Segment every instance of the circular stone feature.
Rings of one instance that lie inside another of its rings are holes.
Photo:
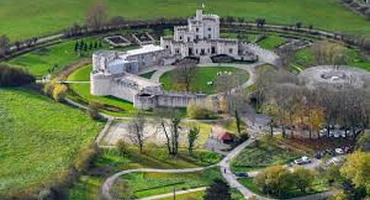
[[[242,84],[248,81],[249,77],[249,73],[245,70],[234,67],[218,66],[212,66],[208,67],[198,67],[198,71],[190,87],[192,92],[201,92],[207,94],[212,94],[216,93],[215,81],[219,75],[226,73],[232,77],[231,75],[236,74],[240,76],[241,82]],[[176,71],[172,70],[165,73],[161,76],[159,80],[163,85],[164,89],[170,91],[183,91],[179,87],[173,80],[175,76],[175,72]]]
[[[299,74],[299,78],[310,88],[315,88],[319,86],[330,86],[336,88],[341,88],[347,85],[357,88],[361,88],[365,87],[366,81],[370,81],[370,73],[364,70],[357,68],[346,66],[320,66],[316,67],[312,67],[307,69],[303,71]]]

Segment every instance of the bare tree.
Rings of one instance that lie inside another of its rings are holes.
[[[102,1],[98,1],[94,3],[93,3],[89,9],[88,10],[86,17],[86,25],[90,28],[95,31],[101,31],[104,26],[106,22],[107,18],[107,11],[105,3]]]
[[[2,35],[1,37],[0,35],[0,56],[5,56],[8,52],[10,47],[9,44],[10,40],[9,39],[6,35]]]
[[[183,86],[186,91],[190,91],[192,89],[197,89],[195,88],[191,88],[191,85],[193,81],[196,77],[198,70],[198,68],[195,61],[188,59],[186,59],[179,63],[178,64],[174,72],[175,72],[173,79],[173,82],[179,84],[177,85]]]
[[[229,107],[228,110],[231,115],[235,118],[238,135],[241,136],[242,132],[242,123],[241,116],[243,111],[243,107],[247,104],[247,98],[241,93],[234,93],[236,94],[229,95],[228,98]]]
[[[138,113],[134,119],[133,117],[133,121],[132,123],[128,125],[129,135],[131,142],[139,148],[140,153],[143,153],[143,149],[145,141],[147,139],[145,136],[144,129],[145,125],[147,122],[144,116],[140,113]]]
[[[197,127],[191,127],[188,134],[188,151],[190,155],[193,153],[194,145],[195,147],[195,142],[199,137],[200,129]]]
[[[158,120],[160,129],[162,130],[165,135],[166,139],[166,144],[168,151],[169,155],[176,156],[178,153],[179,143],[180,131],[181,115],[179,111],[175,109],[169,108],[157,108],[154,112],[157,119]]]
[[[348,60],[347,51],[346,47],[343,46],[339,44],[330,42],[325,40],[323,41],[318,41],[313,44],[311,48],[312,53],[313,52],[315,59],[317,65],[334,65],[335,67],[339,65],[343,65],[347,64]]]

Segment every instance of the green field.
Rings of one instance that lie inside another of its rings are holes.
[[[215,87],[211,85],[208,85],[207,82],[211,81],[215,81],[217,77],[217,73],[221,71],[225,71],[232,72],[239,75],[243,83],[247,81],[249,77],[249,73],[244,70],[232,67],[228,67],[218,66],[216,67],[199,67],[198,71],[194,80],[191,84],[190,87],[193,92],[198,92],[200,91],[207,94],[211,94],[216,92]],[[175,73],[174,71],[170,71],[165,73],[160,77],[160,81],[163,85],[163,87],[167,90],[174,91],[178,90],[176,84],[173,84],[173,78]]]
[[[279,46],[287,42],[287,40],[279,36],[275,35],[267,35],[265,39],[263,39],[257,43],[262,47],[262,48],[270,50],[274,50],[275,49]]]
[[[192,168],[202,166],[208,166],[220,161],[221,157],[213,153],[205,151],[195,151],[193,156],[188,155],[185,149],[180,149],[180,154],[175,159],[169,156],[165,148],[158,148],[154,145],[150,147],[146,147],[145,154],[139,154],[137,148],[129,148],[127,155],[122,156],[114,149],[106,149],[103,154],[99,157],[90,170],[94,175],[83,175],[70,191],[70,200],[79,200],[83,199],[88,200],[93,200],[97,199],[101,185],[107,176],[112,174],[112,173],[128,169],[143,168],[158,168],[163,169],[186,168]],[[97,175],[96,171],[102,171]]]
[[[315,57],[310,49],[311,48],[306,48],[299,50],[293,58],[293,65],[299,67],[299,68],[304,69],[308,67],[315,66]],[[355,49],[348,49],[346,53],[347,53],[348,61],[348,65],[364,69],[370,71],[370,61],[365,59],[360,53],[359,50]]]
[[[12,191],[21,191],[29,187],[36,187],[42,183],[46,183],[49,179],[57,177],[70,167],[71,164],[82,149],[90,145],[101,129],[103,124],[92,121],[82,112],[59,103],[55,103],[49,99],[37,93],[21,89],[0,89],[0,149],[0,196],[8,194]]]
[[[135,198],[141,198],[161,194],[169,193],[173,192],[174,188],[178,190],[184,190],[194,188],[203,187],[209,185],[216,178],[221,178],[221,176],[219,168],[213,168],[201,172],[189,173],[133,173],[122,176],[120,179],[121,182],[126,182],[127,186],[132,194],[128,193],[120,194],[124,196],[131,195]]]
[[[232,163],[232,167],[234,171],[251,171],[269,166],[280,164],[285,164],[291,161],[300,156],[297,152],[292,152],[291,150],[283,149],[282,147],[275,144],[274,140],[266,138],[261,139],[263,140],[259,140],[252,145],[246,148],[234,159]]]
[[[219,14],[221,16],[226,16],[230,15],[238,17],[246,17],[246,19],[252,21],[259,17],[266,18],[268,23],[294,24],[297,22],[302,22],[306,25],[311,24],[317,27],[334,31],[341,31],[361,34],[370,33],[370,27],[369,22],[365,19],[346,9],[335,0],[262,0],[264,1],[246,0],[242,1],[238,0],[224,1],[226,0],[214,0],[205,2],[207,12]],[[44,0],[18,0],[14,1],[8,0],[0,1],[0,33],[8,35],[13,40],[57,32],[74,23],[84,23],[85,15],[89,6],[95,0],[56,0],[52,1]],[[194,14],[195,10],[199,3],[198,0],[185,1],[181,0],[127,0],[123,2],[118,0],[106,1],[110,16],[115,16],[120,15],[126,18],[133,19],[152,19],[158,17],[188,16]]]
[[[7,62],[12,65],[19,66],[26,69],[32,74],[40,76],[48,74],[48,70],[50,70],[56,66],[58,66],[56,69],[57,72],[64,68],[67,65],[77,61],[83,58],[88,58],[91,56],[92,52],[98,50],[96,49],[89,50],[81,54],[75,53],[74,49],[76,41],[72,40],[71,41],[67,41],[60,44],[54,45],[50,47],[39,49],[35,51],[19,56]],[[87,43],[99,41],[97,38],[84,38],[83,41]],[[102,43],[104,48],[108,48],[108,44]]]

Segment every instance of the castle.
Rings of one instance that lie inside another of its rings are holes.
[[[191,56],[210,56],[224,54],[232,57],[235,59],[243,60],[249,58],[250,54],[243,48],[238,39],[220,38],[220,20],[219,16],[212,14],[203,14],[203,10],[200,9],[196,11],[196,16],[188,18],[188,25],[184,26],[178,26],[174,27],[174,35],[161,37],[160,41],[160,45],[164,48],[169,50],[170,55],[180,58]]]
[[[112,51],[99,51],[94,53],[92,57],[93,69],[90,76],[91,84],[91,94],[101,96],[112,96],[132,102],[136,108],[147,109],[158,107],[187,107],[190,101],[203,102],[208,96],[203,94],[178,93],[168,92],[164,90],[161,84],[135,75],[153,67],[170,65],[177,60],[189,56],[208,56],[224,54],[242,60],[251,55],[248,51],[242,48],[244,46],[236,39],[224,39],[220,38],[220,21],[217,15],[205,15],[202,10],[197,10],[196,16],[188,19],[188,25],[174,27],[174,35],[169,37],[161,37],[160,42],[160,46],[152,45],[146,45],[141,48],[124,52]]]

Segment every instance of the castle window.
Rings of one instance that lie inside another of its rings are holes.
[[[182,36],[180,36],[179,39],[182,40]]]
[[[208,31],[211,31],[211,28],[208,28]]]
[[[188,36],[187,41],[190,42],[191,38],[190,40],[190,36],[189,38]]]
[[[208,38],[210,39],[211,38],[211,34],[208,34]]]
[[[166,45],[166,49],[170,48],[168,47],[170,46]]]
[[[233,53],[233,49],[231,47],[229,50],[230,55],[231,54]]]
[[[196,28],[196,32],[199,32],[199,28]]]
[[[200,39],[199,38],[199,35],[196,35],[196,40]]]

